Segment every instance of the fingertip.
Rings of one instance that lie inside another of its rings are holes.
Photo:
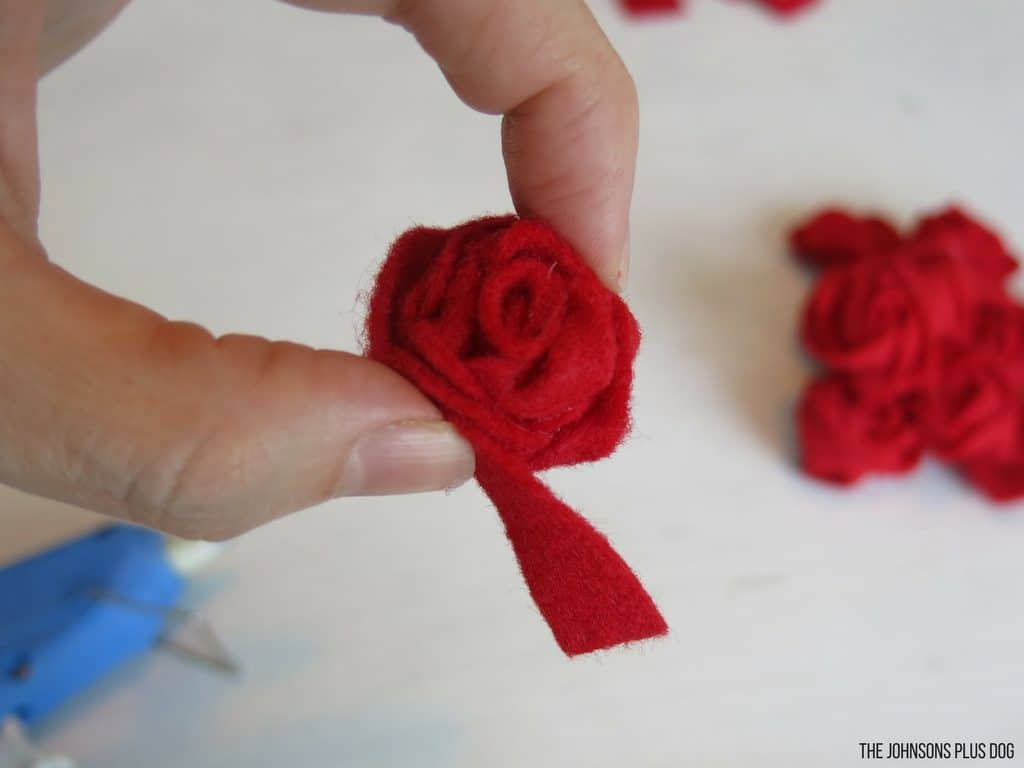
[[[630,265],[630,254],[628,224],[610,224],[622,220],[613,214],[587,213],[587,206],[581,206],[584,210],[582,217],[574,210],[561,212],[558,216],[538,217],[545,221],[571,245],[591,268],[606,287],[617,293],[622,293],[627,288]],[[603,219],[604,226],[594,219]]]
[[[610,88],[611,94],[593,100],[578,83],[572,83],[537,96],[527,108],[518,109],[506,115],[503,131],[503,146],[510,190],[518,213],[547,222],[571,244],[610,290],[621,292],[627,283],[629,267],[629,223],[637,152],[635,95],[633,89]],[[632,83],[625,71],[623,82]]]
[[[449,422],[439,421],[402,421],[373,430],[362,436],[353,444],[335,496],[393,495],[452,489],[465,483],[475,473],[475,454],[472,447]]]
[[[628,238],[623,249],[622,255],[616,281],[616,288],[619,293],[625,292],[628,287],[631,251]]]
[[[609,250],[606,257],[598,260],[585,258],[591,264],[597,261],[599,265],[595,270],[604,285],[616,293],[623,293],[628,285],[630,261],[630,255],[628,242],[616,248]]]

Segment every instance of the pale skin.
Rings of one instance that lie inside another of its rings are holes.
[[[334,497],[434,490],[459,485],[474,473],[473,451],[424,396],[393,371],[356,355],[241,335],[215,337],[197,325],[171,320],[84,283],[50,262],[37,233],[40,197],[36,120],[37,80],[103,30],[128,0],[0,0],[0,483],[187,537],[219,540]],[[407,28],[441,68],[455,92],[473,109],[502,115],[502,145],[512,199],[519,214],[545,219],[572,242],[607,285],[619,291],[628,271],[628,218],[637,145],[637,99],[631,78],[582,0],[297,0],[293,4],[317,10],[376,15]],[[61,261],[73,269],[74,253],[61,254]]]

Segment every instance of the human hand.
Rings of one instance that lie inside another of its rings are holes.
[[[78,48],[118,12],[125,0],[0,0],[0,482],[186,537],[212,539],[228,538],[272,519],[337,496],[414,492],[455,486],[473,475],[473,450],[418,391],[391,370],[359,356],[239,335],[216,338],[196,325],[173,321],[86,284],[49,262],[35,232],[39,203],[35,93],[39,75]],[[618,287],[627,272],[627,222],[636,147],[636,96],[631,80],[584,4],[575,0],[306,0],[295,4],[327,10],[376,14],[408,27],[440,66],[456,91],[473,108],[503,115],[503,146],[513,200],[521,214],[546,219],[577,247],[606,283]]]

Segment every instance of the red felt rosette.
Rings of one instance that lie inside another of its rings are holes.
[[[900,474],[911,471],[920,461],[925,447],[926,397],[920,390],[895,386],[883,379],[874,377],[859,377],[831,373],[818,378],[807,387],[797,409],[797,423],[802,452],[802,467],[808,474],[831,483],[849,485],[870,473]]]
[[[972,485],[994,501],[1009,502],[1024,499],[1024,423],[1018,426],[1019,432],[1017,445],[1011,455],[1003,458],[980,460],[968,463],[963,468],[964,475]]]
[[[973,352],[964,352],[947,361],[936,380],[930,412],[930,444],[937,456],[954,464],[1005,459],[1011,456],[1016,445],[1021,409],[1021,393],[999,360]]]
[[[828,208],[791,231],[789,244],[797,260],[823,271],[804,308],[801,330],[804,347],[830,371],[806,389],[797,414],[805,471],[834,483],[851,483],[871,472],[903,472],[915,465],[926,450],[962,472],[971,483],[995,500],[1024,498],[1024,310],[1006,291],[1006,281],[1019,264],[993,229],[954,206],[922,219],[906,238],[882,219],[852,215],[840,209]]]
[[[630,14],[636,16],[643,16],[680,11],[684,4],[684,0],[620,0],[622,7]],[[765,8],[781,16],[791,16],[810,7],[815,4],[818,0],[755,0]]]
[[[870,258],[833,268],[822,276],[808,300],[803,315],[801,333],[805,349],[823,364],[841,371],[904,378],[926,376],[931,360],[931,324],[928,317],[927,300],[915,295],[913,287],[887,259]]]
[[[909,243],[896,252],[877,254],[830,269],[821,277],[806,306],[802,323],[802,338],[807,351],[824,364],[845,372],[870,374],[899,379],[925,379],[935,374],[940,344],[964,341],[969,331],[971,314],[985,292],[976,277],[940,242],[929,240]]]
[[[962,260],[990,282],[1001,285],[1019,266],[1017,260],[1008,250],[1000,237],[990,228],[958,207],[952,206],[937,213],[921,219],[912,236],[916,240],[938,240],[943,242],[947,248],[952,248]]]
[[[981,302],[974,308],[970,322],[969,337],[969,346],[981,355],[999,363],[1012,383],[1018,387],[1024,387],[1024,309],[1005,296],[993,296],[991,299]]]
[[[620,0],[624,9],[630,14],[636,16],[642,16],[659,15],[669,13],[676,13],[682,10],[683,6],[683,0]]]
[[[890,251],[900,244],[902,239],[898,231],[890,223],[879,217],[865,216],[854,216],[840,209],[829,208],[822,211],[797,227],[790,234],[790,246],[797,259],[813,268],[828,268],[861,260],[882,252]]]
[[[540,222],[503,217],[473,221],[450,230],[416,228],[395,242],[378,276],[367,321],[368,355],[402,373],[429,396],[476,448],[478,481],[498,509],[531,594],[563,651],[573,655],[666,633],[666,623],[640,582],[604,537],[536,478],[535,471],[600,459],[611,453],[628,431],[632,367],[639,341],[638,325],[622,300],[604,286],[568,244]]]
[[[808,8],[817,2],[817,0],[761,0],[761,4],[778,14],[785,16],[793,15]]]

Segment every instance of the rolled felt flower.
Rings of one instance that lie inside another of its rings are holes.
[[[825,365],[847,372],[880,375],[896,379],[927,379],[936,375],[940,349],[946,343],[963,343],[967,340],[972,312],[990,291],[990,286],[960,258],[959,250],[945,241],[929,239],[911,241],[894,252],[881,252],[825,271],[808,300],[803,315],[801,333],[806,350]]]
[[[776,13],[783,15],[789,15],[797,13],[804,10],[818,1],[816,0],[761,0],[762,4]]]
[[[808,299],[803,314],[801,332],[803,343],[808,352],[825,365],[850,373],[863,373],[901,379],[927,376],[933,355],[929,320],[925,302],[915,295],[913,288],[886,259],[875,257],[860,260],[834,268],[824,273]]]
[[[808,474],[834,484],[850,485],[869,473],[899,474],[911,471],[920,463],[924,450],[924,426],[927,408],[927,396],[919,390],[900,388],[884,378],[829,373],[818,378],[806,388],[797,409],[797,423],[802,450],[801,465]]]
[[[816,268],[828,268],[861,260],[878,253],[895,249],[903,240],[895,227],[881,217],[867,216],[855,216],[836,208],[827,208],[801,224],[790,233],[790,245],[796,260]]]
[[[789,244],[797,260],[823,271],[803,311],[801,334],[805,349],[830,371],[807,387],[797,412],[804,471],[831,482],[849,484],[872,472],[903,472],[916,465],[924,449],[960,470],[970,483],[995,500],[1024,499],[1024,309],[1007,291],[1007,280],[1020,264],[996,232],[958,207],[951,206],[923,218],[905,237],[883,219],[850,214],[839,208],[826,208],[791,231]]]
[[[968,345],[979,354],[999,362],[1012,382],[1019,387],[1024,388],[1024,308],[1017,304],[1006,295],[994,297],[977,305],[972,314],[969,333]]]
[[[683,7],[683,0],[620,0],[622,6],[629,14],[637,16],[655,15],[669,13],[675,13],[681,11]]]
[[[637,323],[622,300],[604,286],[571,247],[544,224],[510,216],[479,219],[448,230],[416,228],[396,240],[377,277],[367,320],[367,355],[395,369],[419,387],[474,446],[477,456],[476,478],[498,510],[532,596],[565,654],[574,655],[666,633],[666,623],[635,575],[602,535],[536,478],[535,471],[600,459],[611,453],[628,431],[632,368],[640,337]]]
[[[966,263],[992,282],[1000,285],[1017,270],[1019,265],[1016,259],[1008,250],[1000,237],[990,228],[958,207],[950,206],[937,213],[921,219],[912,235],[912,239],[921,240],[932,238],[942,240],[956,249]]]
[[[973,461],[998,461],[1010,458],[1017,444],[1021,410],[1020,388],[1014,385],[1003,361],[971,350],[953,355],[943,366],[941,375],[937,377],[930,410],[929,440],[934,451],[941,459],[958,464]]]
[[[1019,425],[1020,431],[1017,446],[1009,458],[981,460],[965,464],[962,469],[964,475],[972,485],[994,501],[1003,502],[1018,501],[1024,499],[1024,421]]]

